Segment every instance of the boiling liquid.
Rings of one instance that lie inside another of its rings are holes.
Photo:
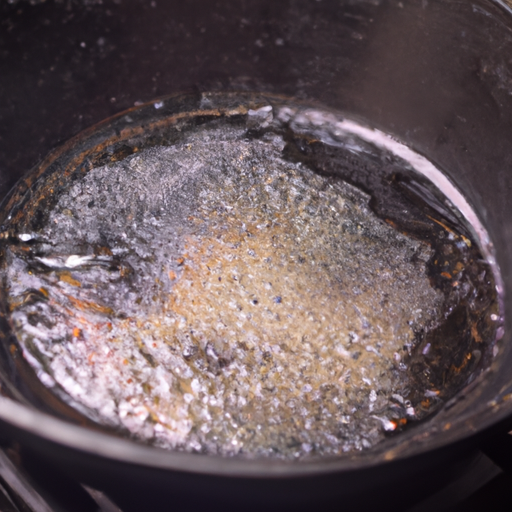
[[[367,164],[382,165],[362,142],[342,136],[345,161],[334,155],[325,130],[330,119],[268,105],[233,121],[224,118],[188,127],[175,145],[150,147],[116,162],[92,169],[60,194],[39,232],[23,235],[38,242],[28,250],[13,245],[7,249],[5,275],[13,325],[26,357],[46,385],[62,391],[86,415],[103,425],[120,428],[133,437],[165,448],[214,454],[293,459],[350,452],[372,447],[389,433],[427,415],[448,393],[438,385],[450,376],[454,388],[465,382],[481,360],[497,309],[489,265],[476,257],[474,241],[452,227],[454,212],[403,212],[413,185],[405,181],[393,211],[402,209],[403,225],[386,210],[386,193],[375,199],[377,176]],[[453,324],[454,311],[463,316],[468,337],[455,347],[444,348],[446,326]],[[486,324],[474,325],[470,317],[479,296],[484,301]],[[331,168],[350,162],[350,184]],[[369,194],[354,185],[359,179]],[[443,363],[438,362],[440,351],[447,354]]]

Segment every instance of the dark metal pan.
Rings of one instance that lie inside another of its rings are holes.
[[[509,425],[511,388],[508,297],[511,293],[510,171],[511,92],[508,57],[512,43],[512,19],[506,3],[479,0],[470,5],[446,1],[324,1],[318,2],[174,3],[46,2],[36,5],[22,1],[1,6],[0,143],[2,194],[57,143],[115,113],[159,96],[185,90],[254,90],[300,98],[344,111],[394,135],[440,166],[477,211],[493,242],[504,282],[506,328],[495,358],[485,372],[429,421],[394,438],[385,447],[351,458],[296,464],[211,458],[162,451],[135,443],[41,410],[24,404],[15,390],[27,385],[23,379],[13,377],[8,328],[4,325],[2,345],[6,395],[0,402],[0,415],[4,432],[85,481],[111,492],[126,509],[169,509],[169,502],[182,509],[218,503],[228,508],[314,507],[402,509],[449,481],[473,460],[477,448],[497,432],[506,432]],[[43,166],[61,154],[58,149]]]

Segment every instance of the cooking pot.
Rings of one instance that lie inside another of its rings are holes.
[[[22,0],[0,6],[0,192],[4,197],[15,182],[54,147],[105,118],[158,97],[187,90],[199,95],[204,91],[255,91],[284,95],[343,112],[396,137],[436,164],[465,196],[489,233],[504,283],[505,325],[498,335],[494,359],[487,369],[432,417],[371,450],[342,458],[285,463],[280,461],[227,459],[164,451],[148,447],[45,412],[44,402],[28,406],[15,391],[27,384],[13,369],[8,327],[2,319],[2,388],[6,396],[0,399],[0,418],[4,435],[19,442],[85,482],[108,491],[127,510],[189,509],[216,504],[228,508],[325,508],[401,510],[446,484],[472,462],[478,449],[509,429],[512,424],[512,389],[509,300],[512,290],[512,220],[509,197],[512,181],[509,141],[512,134],[512,78],[509,57],[512,46],[512,8],[507,1],[476,0],[472,3],[443,0],[358,0],[210,2],[199,0],[187,2],[56,1],[30,2]],[[56,150],[46,162],[56,159],[62,150]]]

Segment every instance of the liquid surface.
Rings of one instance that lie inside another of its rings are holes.
[[[61,389],[82,412],[101,424],[125,430],[130,435],[161,447],[212,454],[275,457],[289,459],[341,454],[374,446],[389,432],[417,417],[419,400],[408,400],[413,383],[407,362],[421,332],[432,331],[446,319],[446,304],[454,299],[432,284],[427,268],[435,253],[429,243],[402,233],[372,211],[368,194],[336,177],[320,176],[305,163],[290,160],[284,153],[286,142],[279,133],[249,138],[247,128],[218,122],[189,131],[177,145],[151,147],[120,161],[91,170],[61,194],[38,235],[37,250],[7,249],[6,277],[13,325],[27,358],[47,386]],[[421,389],[418,396],[435,398],[437,391]]]

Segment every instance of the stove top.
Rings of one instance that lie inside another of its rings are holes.
[[[15,444],[10,444],[0,449],[0,511],[5,512],[135,512],[135,509],[118,506],[113,498],[98,489],[90,487],[70,478],[48,463],[27,452]],[[510,511],[508,499],[512,483],[512,476],[505,473],[481,452],[462,476],[428,498],[405,510],[396,510],[396,512],[480,512],[492,510],[493,512]]]

